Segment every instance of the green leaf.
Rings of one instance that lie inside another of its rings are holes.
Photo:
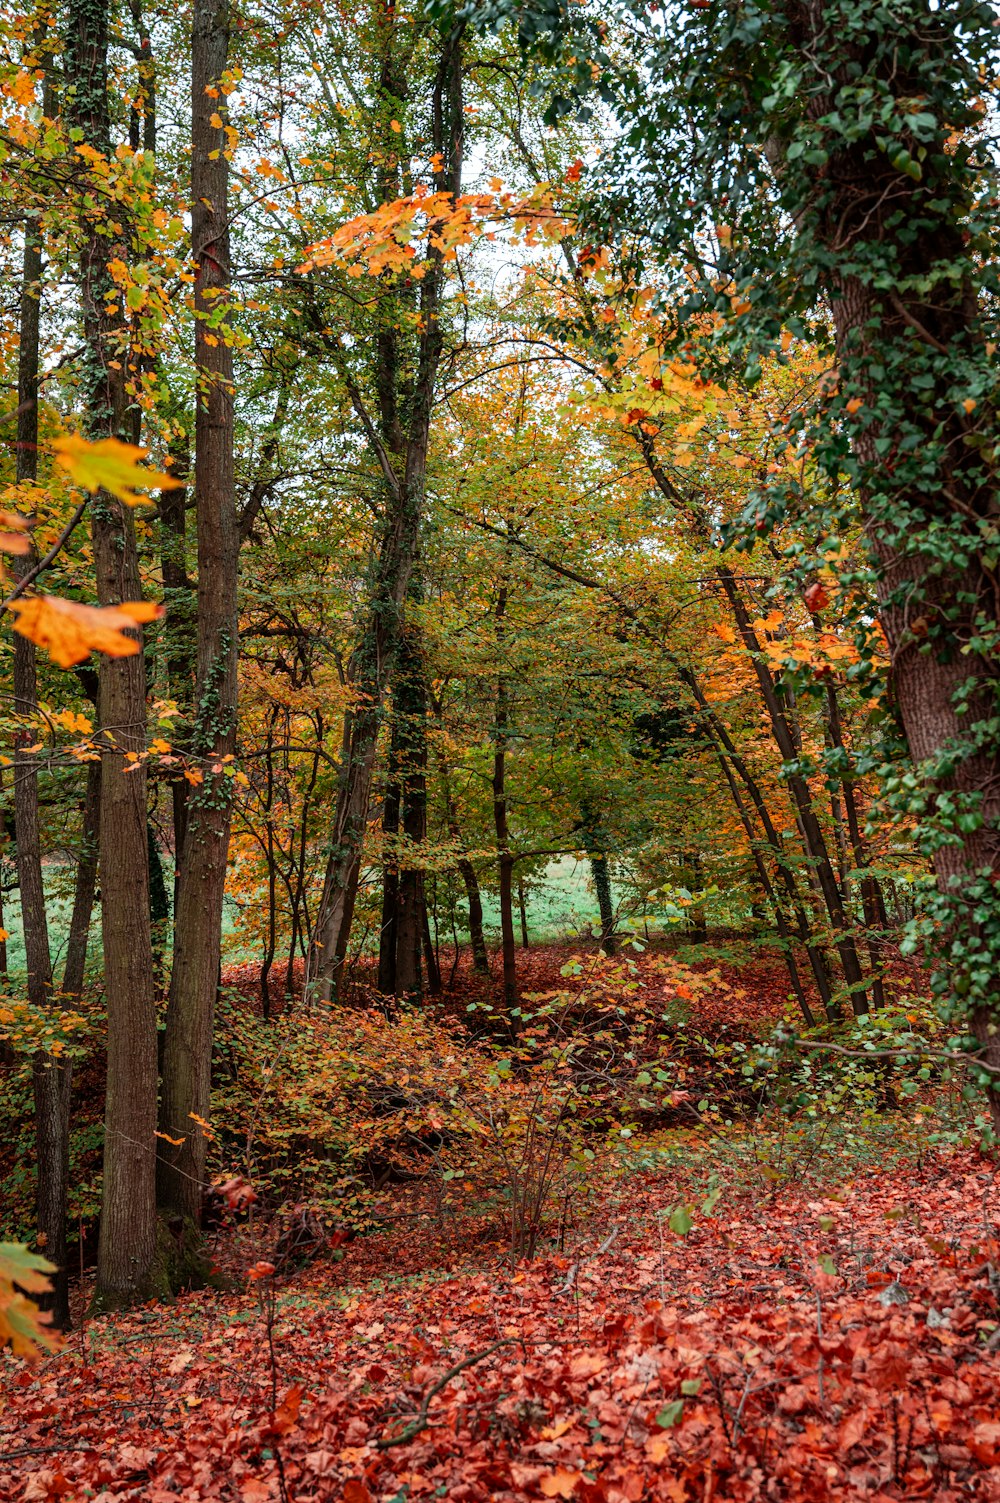
[[[670,1216],[668,1224],[671,1231],[680,1236],[687,1236],[694,1224],[689,1207],[683,1205],[676,1208]]]
[[[684,1406],[683,1398],[672,1402],[664,1407],[656,1416],[654,1421],[657,1426],[666,1429],[675,1427],[682,1417]]]

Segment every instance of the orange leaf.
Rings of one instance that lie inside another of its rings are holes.
[[[343,1495],[343,1503],[372,1503],[372,1495],[366,1484],[362,1481],[357,1479],[350,1479],[344,1484]]]
[[[49,652],[52,659],[61,667],[68,668],[86,659],[92,651],[100,651],[112,657],[135,655],[141,650],[137,638],[123,636],[122,631],[163,616],[163,607],[151,602],[126,602],[119,606],[100,608],[53,596],[35,596],[28,599],[12,601],[8,608],[19,616],[13,629]]]
[[[540,1490],[544,1496],[551,1498],[558,1497],[569,1500],[579,1483],[581,1475],[578,1471],[570,1471],[559,1467],[558,1470],[541,1478],[538,1484]]]
[[[28,528],[27,520],[16,513],[0,509],[0,528],[4,529],[0,534],[0,551],[18,555],[26,555],[30,550],[30,540],[25,534]]]
[[[274,1412],[272,1419],[267,1428],[270,1434],[280,1436],[288,1433],[297,1423],[305,1385],[299,1383],[289,1389],[282,1402]]]

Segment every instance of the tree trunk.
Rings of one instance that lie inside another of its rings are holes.
[[[517,895],[521,932],[521,939],[522,949],[529,950],[530,944],[527,918],[526,897],[525,888],[523,880],[519,879],[517,885]]]
[[[512,1014],[518,1003],[515,932],[513,918],[513,876],[515,861],[510,846],[508,807],[506,788],[506,758],[509,735],[509,713],[507,684],[502,670],[497,683],[494,736],[493,795],[494,825],[497,843],[504,1003],[513,1028],[515,1024]],[[508,592],[505,584],[500,588],[495,614],[498,641],[502,643]]]
[[[155,1139],[157,1083],[157,1050],[148,895],[145,767],[126,771],[125,753],[146,750],[146,688],[143,655],[99,660],[99,714],[103,747],[100,837],[100,860],[108,1045],[102,1206],[95,1304],[102,1309],[147,1299],[159,1285],[155,1204]],[[125,428],[126,398],[122,353],[128,337],[120,293],[107,269],[109,259],[129,257],[128,236],[112,237],[99,193],[93,205],[81,204],[81,301],[86,352],[84,386],[88,430],[93,437],[118,436]],[[106,0],[68,0],[65,68],[74,85],[67,97],[68,123],[80,132],[80,139],[107,157],[111,154],[107,69],[108,15]],[[100,491],[91,503],[92,533],[98,599],[102,607],[142,597],[132,513],[117,498]]]
[[[36,1215],[38,1243],[56,1267],[52,1294],[45,1298],[56,1325],[69,1326],[66,1236],[66,1206],[68,1190],[68,1149],[71,1067],[41,1049],[33,1058],[36,1155]],[[27,748],[37,740],[37,723],[16,730],[14,763],[15,851],[26,958],[28,998],[36,1008],[51,1005],[52,973],[41,857],[37,763]],[[22,486],[34,482],[37,476],[39,362],[39,324],[42,266],[41,242],[34,224],[25,231],[20,308],[16,477]],[[13,642],[14,713],[32,723],[37,714],[36,649],[32,642],[15,632]],[[21,578],[31,564],[31,555],[15,560],[15,573]]]
[[[352,384],[350,396],[375,452],[385,483],[386,506],[376,566],[370,588],[361,641],[348,673],[360,701],[350,716],[323,890],[307,970],[306,989],[324,1000],[332,996],[348,950],[385,688],[399,647],[403,608],[419,546],[433,405],[443,345],[439,314],[447,267],[440,247],[430,247],[429,266],[416,291],[419,334],[412,355],[413,378],[403,383],[396,325],[381,328],[376,336],[373,374],[381,415],[381,435],[365,408],[362,393]],[[464,130],[461,41],[465,23],[461,23],[444,39],[431,99],[436,191],[457,194],[461,188]],[[387,107],[406,95],[409,82],[398,66],[394,39],[398,23],[394,12],[386,12],[386,42],[379,92]],[[387,172],[382,188],[390,198],[396,180]],[[397,161],[397,148],[390,140],[385,162]],[[406,408],[405,430],[399,413]]]
[[[423,870],[419,864],[426,837],[427,694],[422,649],[417,628],[406,625],[399,653],[394,703],[395,725],[398,747],[398,773],[401,784],[404,845],[398,880],[396,939],[395,988],[397,996],[419,997],[422,987],[421,956],[425,916]],[[411,586],[409,599],[418,599],[420,590]]]
[[[226,108],[218,87],[228,60],[229,17],[227,0],[195,0],[192,39],[192,252],[197,268],[195,288],[195,364],[198,375],[194,477],[197,530],[197,689],[190,751],[200,760],[203,780],[188,797],[185,834],[178,871],[174,958],[167,1012],[160,1118],[163,1133],[184,1139],[177,1147],[162,1138],[157,1187],[161,1209],[176,1213],[193,1226],[198,1222],[205,1175],[207,1137],[196,1118],[209,1118],[214,1010],[220,970],[222,921],[232,810],[232,766],[237,744],[238,569],[239,535],[233,460],[233,358],[225,324],[229,283],[228,164],[220,113]]]
[[[587,852],[599,908],[601,923],[601,946],[607,955],[613,955],[617,947],[615,932],[615,913],[604,842],[596,815],[589,802],[585,801],[581,808],[581,828],[585,848]]]
[[[67,998],[77,998],[82,994],[98,871],[98,863],[102,770],[99,760],[88,764],[82,816],[81,844],[77,864],[73,906],[68,937],[62,991]]]
[[[396,964],[399,886],[398,840],[399,833],[401,793],[399,782],[397,728],[394,721],[389,757],[389,769],[383,805],[382,830],[385,839],[383,861],[383,893],[379,949],[378,990],[383,997],[391,997],[396,995]]]
[[[442,982],[438,952],[431,929],[429,909],[426,896],[426,881],[423,881],[421,894],[422,934],[424,957],[427,974],[427,993],[433,997],[441,996]]]

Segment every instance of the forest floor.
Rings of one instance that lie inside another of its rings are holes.
[[[236,1286],[77,1325],[62,1352],[31,1367],[3,1358],[0,1367],[0,1499],[192,1503],[213,1498],[245,1503],[403,1503],[409,1499],[576,1499],[583,1503],[719,1503],[723,1500],[994,1500],[1000,1497],[1000,1190],[995,1162],[967,1148],[932,1148],[919,1137],[919,1106],[883,1122],[864,1153],[841,1149],[790,1180],[750,1138],[728,1158],[699,1130],[672,1133],[661,1157],[639,1144],[632,1162],[595,1179],[530,1263],[513,1264],[503,1219],[456,1202],[446,1214],[426,1186],[400,1187],[380,1228],[297,1272],[270,1274],[246,1225],[226,1234],[214,1251]],[[751,973],[745,973],[741,1009],[767,1005]],[[715,1191],[704,1205],[708,1165]]]

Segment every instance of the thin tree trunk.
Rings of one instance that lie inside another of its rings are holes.
[[[399,886],[398,840],[400,820],[401,792],[399,782],[399,752],[397,726],[394,720],[389,757],[389,769],[383,804],[382,829],[384,839],[382,912],[379,945],[378,990],[382,996],[391,997],[396,995],[396,964]]]
[[[399,643],[403,608],[419,546],[433,405],[443,345],[439,314],[446,273],[442,248],[430,247],[429,266],[416,291],[420,330],[413,359],[414,377],[402,394],[396,327],[382,328],[377,336],[374,378],[382,417],[382,437],[377,436],[359,390],[351,385],[351,398],[370,435],[386,484],[386,511],[361,643],[351,662],[350,680],[359,692],[359,704],[350,717],[322,898],[316,920],[306,985],[323,1000],[332,996],[348,950],[384,695]],[[457,194],[461,188],[464,130],[462,95],[462,38],[465,24],[460,22],[444,40],[432,94],[432,137],[436,191]],[[398,24],[394,12],[386,12],[387,39],[379,92],[388,105],[406,96],[407,80],[399,71],[394,39]],[[407,419],[405,432],[400,418],[400,396],[404,395]],[[397,158],[394,147],[385,160]]]
[[[426,900],[426,881],[421,882],[421,911],[422,921],[421,926],[424,957],[427,974],[427,993],[433,997],[440,996],[442,991],[442,982],[438,955],[431,929],[428,904]]]
[[[233,448],[233,357],[224,322],[229,283],[228,164],[219,112],[225,109],[218,85],[228,63],[229,0],[195,0],[192,39],[192,252],[197,268],[195,287],[195,363],[198,376],[194,471],[198,569],[198,639],[196,704],[191,750],[202,762],[203,781],[190,794],[178,882],[174,959],[168,1005],[160,1115],[162,1133],[184,1141],[176,1147],[162,1137],[157,1189],[161,1207],[197,1224],[205,1178],[207,1136],[196,1119],[209,1117],[214,1010],[220,970],[222,921],[232,810],[232,762],[236,749],[239,529],[235,490]]]
[[[68,937],[62,990],[67,998],[76,998],[82,994],[98,871],[98,862],[102,773],[100,761],[88,764],[82,815],[81,842],[77,865],[73,906]]]
[[[66,1215],[68,1187],[68,1149],[71,1066],[41,1049],[33,1058],[36,1155],[36,1217],[38,1242],[57,1269],[51,1296],[45,1296],[56,1325],[69,1326]],[[37,763],[27,748],[37,739],[33,725],[15,732],[14,793],[17,870],[26,958],[28,998],[36,1008],[51,1004],[52,972],[41,856]],[[21,486],[35,482],[37,474],[40,305],[42,268],[41,241],[34,224],[25,231],[20,309],[16,477]],[[15,633],[13,644],[14,713],[30,721],[37,713],[36,647],[27,639]],[[31,555],[15,560],[15,574],[23,577],[31,562]]]
[[[601,923],[601,944],[606,954],[613,955],[617,947],[615,933],[615,912],[604,843],[596,815],[588,800],[581,805],[581,828],[598,900]]]
[[[519,879],[517,885],[517,894],[521,932],[521,942],[523,950],[529,950],[530,946],[527,917],[525,887],[523,880]]]
[[[464,884],[469,912],[469,930],[474,972],[484,974],[489,973],[489,959],[484,935],[482,899],[476,871],[469,857],[463,854],[455,864]],[[445,802],[445,814],[448,831],[460,848],[464,846],[446,759],[438,750],[438,769]],[[432,697],[432,702],[439,724],[443,724],[443,705]]]
[[[514,1022],[512,1014],[518,1003],[515,935],[513,919],[513,876],[515,861],[510,846],[508,806],[506,787],[506,759],[509,736],[509,711],[506,679],[502,669],[497,684],[494,737],[493,788],[494,826],[497,840],[504,1003],[513,1028]],[[508,592],[505,584],[500,590],[495,615],[498,642],[502,642]]]
[[[885,912],[877,880],[866,872],[868,861],[858,815],[856,783],[845,770],[841,779],[846,824],[855,867],[866,874],[860,877],[862,905],[866,929],[866,943],[871,969],[871,991],[873,1007],[880,1008],[884,1006],[884,989],[881,971],[880,941],[877,930],[885,928]],[[831,744],[846,759],[848,755],[844,742],[840,715],[835,686],[829,682],[826,687],[827,728]]]
[[[777,930],[782,943],[783,954],[794,994],[808,1026],[815,1027],[815,1020],[805,990],[794,953],[792,934],[759,845],[751,814],[744,801],[734,774],[723,751],[716,746],[716,754],[750,844],[751,851],[762,889],[770,903]]]
[[[419,997],[422,986],[421,956],[424,919],[423,870],[419,864],[426,837],[427,694],[422,649],[417,628],[406,625],[399,654],[394,703],[399,752],[398,774],[401,782],[404,854],[399,871],[396,930],[395,991],[398,996]],[[409,600],[418,599],[421,594],[418,582],[411,586]]]

